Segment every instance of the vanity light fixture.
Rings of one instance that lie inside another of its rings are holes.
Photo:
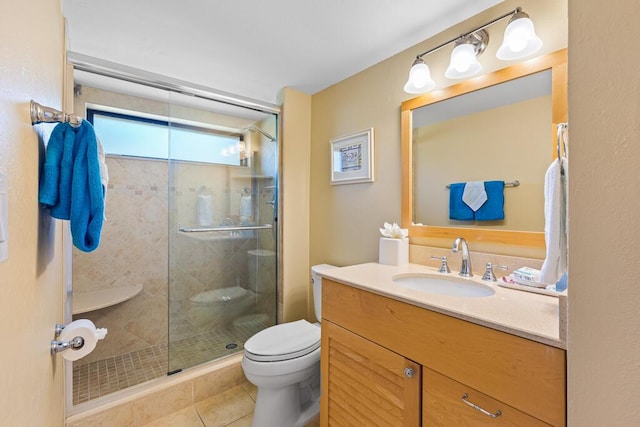
[[[533,23],[527,14],[523,12],[521,6],[512,11],[498,17],[460,36],[450,40],[436,47],[418,55],[411,68],[408,80],[404,87],[405,92],[413,94],[420,94],[430,91],[435,87],[435,83],[431,77],[428,65],[424,62],[423,57],[448,45],[455,42],[455,46],[452,52],[450,64],[445,73],[446,78],[455,79],[467,77],[478,73],[482,68],[477,58],[485,49],[488,43],[489,36],[485,28],[505,18],[510,17],[509,23],[505,30],[503,42],[497,53],[498,60],[514,60],[528,56],[538,51],[542,46],[542,41],[535,33]]]
[[[538,51],[543,45],[542,40],[536,35],[533,22],[526,13],[519,9],[510,19],[505,31],[503,42],[496,54],[497,58],[503,60],[507,60],[520,59]]]
[[[471,76],[477,74],[482,68],[477,58],[485,50],[490,36],[486,30],[482,29],[478,31],[462,37],[458,39],[452,52],[449,66],[445,72],[445,76],[450,79],[457,79]]]
[[[417,57],[410,70],[409,78],[404,87],[405,92],[413,94],[418,94],[430,91],[435,87],[435,83],[431,77],[429,68],[421,57]]]

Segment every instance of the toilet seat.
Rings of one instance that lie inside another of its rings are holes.
[[[273,362],[293,359],[301,357],[312,352],[320,347],[320,327],[303,320],[276,325],[263,330],[256,334],[244,343],[244,353],[247,358],[254,361],[263,362]]]

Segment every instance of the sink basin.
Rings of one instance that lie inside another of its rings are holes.
[[[469,298],[485,297],[493,295],[495,291],[492,287],[477,283],[467,279],[450,276],[417,273],[413,273],[396,275],[392,278],[393,282],[402,287],[433,294]]]

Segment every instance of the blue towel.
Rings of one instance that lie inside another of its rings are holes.
[[[479,221],[500,220],[504,220],[504,181],[485,181],[484,185],[487,196],[487,200],[475,213],[475,219]]]
[[[567,289],[568,285],[568,276],[567,272],[564,272],[559,281],[555,284],[555,289],[557,292],[561,292]]]
[[[57,125],[54,129],[49,139],[47,146],[43,175],[41,179],[39,193],[39,202],[49,206],[53,217],[66,220],[70,219],[70,205],[71,203],[70,192],[64,191],[60,193],[59,188],[71,188],[72,157],[75,140],[75,133],[71,132],[66,132],[67,126]]]
[[[54,218],[70,220],[73,245],[85,252],[90,252],[98,248],[104,217],[104,191],[101,180],[97,141],[92,125],[84,119],[82,123],[77,129],[66,123],[61,123],[56,126],[52,133],[47,146],[44,168],[39,195],[39,201],[50,208],[51,214]]]
[[[450,185],[449,212],[449,218],[453,220],[470,221],[474,220],[474,212],[462,199],[462,197],[466,183],[454,183]]]

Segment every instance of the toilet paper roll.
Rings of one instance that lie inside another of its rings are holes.
[[[85,341],[81,348],[76,348],[70,347],[61,354],[66,360],[75,361],[85,356],[94,350],[97,344],[97,341],[102,339],[106,336],[107,330],[103,328],[96,328],[92,321],[85,319],[80,319],[72,322],[63,329],[58,338],[58,341],[65,342],[72,341],[75,337],[80,337]]]

